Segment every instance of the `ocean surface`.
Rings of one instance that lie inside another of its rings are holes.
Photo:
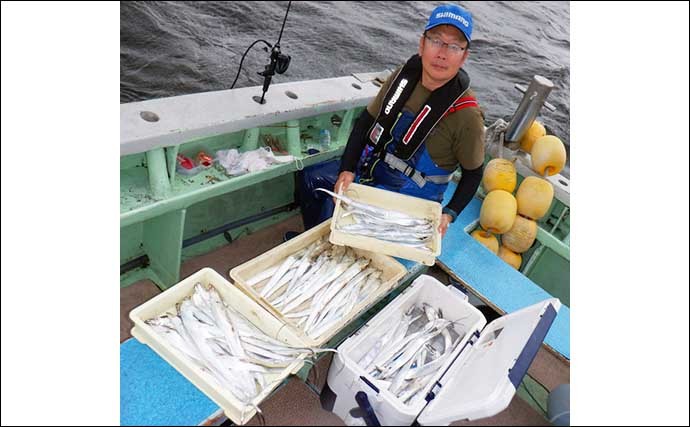
[[[120,103],[202,92],[229,89],[237,73],[241,57],[252,42],[261,38],[273,44],[277,41],[288,3],[284,1],[241,2],[122,2],[120,8]],[[570,31],[570,6],[568,2],[458,2],[473,13],[474,25],[470,55],[465,65],[489,125],[499,118],[509,121],[523,95],[514,86],[517,82],[527,86],[536,73],[551,80],[556,85],[547,100],[557,108],[555,113],[543,108],[538,119],[544,123],[548,132],[562,139],[569,151]],[[282,52],[291,56],[291,64],[285,74],[274,76],[273,83],[344,76],[352,73],[377,71],[395,68],[417,51],[420,36],[430,13],[440,2],[305,2],[292,2],[280,44]],[[268,54],[258,42],[247,55],[235,87],[262,85],[263,79],[258,74],[268,62]],[[569,166],[562,173],[569,177]]]

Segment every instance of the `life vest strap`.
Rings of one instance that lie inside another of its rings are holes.
[[[451,107],[445,114],[444,117],[454,112],[461,110],[465,108],[474,107],[480,107],[475,97],[462,97],[456,102]]]
[[[404,161],[391,153],[386,153],[383,160],[387,164],[392,168],[399,171],[408,177],[422,189],[427,182],[431,182],[437,184],[447,184],[452,178],[452,173],[447,175],[430,175],[428,176],[409,165]]]

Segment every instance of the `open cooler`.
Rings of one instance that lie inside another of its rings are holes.
[[[145,321],[166,313],[176,313],[175,304],[192,294],[195,284],[200,283],[204,286],[211,286],[216,289],[226,304],[242,314],[248,321],[271,337],[296,347],[302,347],[306,344],[281,322],[211,268],[203,268],[130,312],[130,317],[135,325],[132,330],[132,335],[138,340],[151,348],[219,406],[223,409],[227,417],[237,424],[244,424],[257,413],[254,407],[242,403],[233,395],[222,387],[207,373],[191,362],[189,358],[172,346],[149,326]],[[252,402],[256,407],[286,378],[300,370],[304,363],[304,355],[294,362],[279,373],[265,376],[267,385]]]
[[[395,210],[422,219],[428,219],[433,227],[432,238],[426,249],[418,248],[361,235],[351,234],[339,229],[340,226],[354,223],[352,216],[343,216],[345,211],[340,200],[336,201],[331,228],[330,241],[335,244],[359,248],[364,248],[388,255],[419,262],[429,266],[433,266],[436,258],[440,255],[442,238],[438,230],[442,214],[442,208],[439,203],[369,186],[351,183],[343,195],[355,201],[386,209]]]
[[[508,406],[558,312],[561,301],[553,298],[501,317],[487,325],[484,316],[466,300],[465,296],[454,288],[446,286],[430,276],[422,275],[405,291],[361,329],[339,347],[329,371],[327,383],[329,391],[321,397],[325,408],[331,410],[349,425],[410,425],[415,422],[424,425],[446,425],[459,420],[472,420],[492,416]],[[365,370],[359,363],[380,337],[390,332],[392,327],[410,307],[423,302],[440,309],[449,320],[463,319],[452,325],[456,332],[465,335],[454,348],[451,356],[433,375],[422,392],[423,398],[405,404]]]
[[[330,219],[317,226],[257,257],[245,263],[230,270],[229,274],[232,279],[244,292],[279,319],[286,324],[305,342],[310,346],[317,347],[326,343],[349,323],[371,307],[397,285],[407,271],[403,265],[391,257],[363,249],[353,249],[357,255],[372,260],[370,265],[382,271],[381,279],[382,283],[372,295],[352,308],[348,313],[322,335],[315,340],[308,336],[293,320],[286,317],[266,299],[262,298],[255,288],[248,284],[251,278],[264,271],[281,264],[287,257],[294,254],[327,235],[330,231]]]

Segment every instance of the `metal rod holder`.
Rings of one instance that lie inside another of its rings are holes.
[[[545,77],[535,75],[524,95],[505,133],[505,143],[518,142],[529,128],[544,104],[546,98],[554,87],[553,83]]]

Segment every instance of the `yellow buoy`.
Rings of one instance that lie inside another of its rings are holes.
[[[537,222],[518,215],[515,219],[514,223],[510,230],[502,235],[502,244],[507,248],[516,253],[522,253],[528,250],[535,241],[537,233]]]
[[[482,230],[478,229],[471,233],[472,237],[483,245],[488,249],[495,254],[498,254],[499,244],[497,238],[492,234]]]
[[[507,232],[511,228],[517,213],[517,203],[515,197],[510,193],[504,190],[495,190],[488,193],[482,204],[480,212],[480,224],[484,230],[497,234],[501,234]]]
[[[566,150],[564,145],[560,139],[552,135],[546,135],[536,140],[531,150],[532,169],[542,176],[547,175],[549,176],[557,174],[562,170],[566,162]]]
[[[518,214],[534,220],[538,220],[544,216],[551,205],[554,194],[554,190],[552,184],[544,179],[538,177],[530,176],[524,179],[520,185],[516,193],[516,197],[518,208]]]
[[[515,268],[517,270],[519,270],[522,260],[521,255],[514,252],[502,245],[501,245],[498,251],[498,256],[508,264]]]
[[[485,169],[482,180],[483,186],[487,193],[497,189],[504,190],[510,193],[514,192],[517,182],[517,173],[513,162],[500,158],[490,160]]]
[[[520,146],[523,151],[530,153],[534,144],[537,139],[546,135],[546,131],[543,125],[535,119],[530,127],[520,140]]]

